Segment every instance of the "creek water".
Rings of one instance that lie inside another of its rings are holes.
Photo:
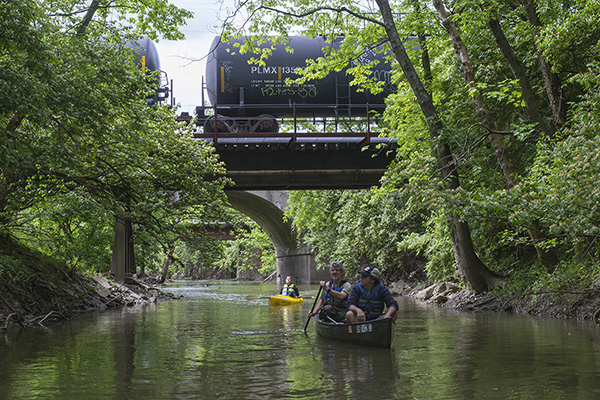
[[[222,281],[173,282],[165,289],[184,297],[177,300],[78,317],[55,325],[10,332],[0,336],[0,399],[59,399],[63,400],[114,399],[473,399],[600,399],[600,329],[593,324],[541,319],[507,314],[467,313],[422,305],[410,299],[399,298],[399,317],[395,325],[393,349],[387,350],[340,344],[317,337],[311,320],[305,335],[306,316],[313,304],[313,297],[298,306],[270,306],[264,297],[277,291],[275,284]],[[304,296],[314,296],[319,288],[315,286],[299,286]]]

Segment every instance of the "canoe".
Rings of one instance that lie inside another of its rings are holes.
[[[393,322],[391,318],[379,319],[358,323],[350,324],[346,323],[336,324],[320,320],[317,315],[315,317],[317,334],[327,339],[345,343],[390,349],[393,337]]]
[[[304,298],[299,298],[291,297],[283,295],[277,295],[273,296],[269,297],[270,304],[275,305],[284,305],[299,304],[304,302]]]

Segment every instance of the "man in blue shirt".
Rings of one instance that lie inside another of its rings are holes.
[[[395,318],[398,308],[398,304],[389,291],[381,282],[381,274],[377,268],[370,266],[363,270],[359,271],[360,279],[352,289],[348,297],[347,304],[348,310],[346,314],[346,320],[351,323],[355,323],[380,318]],[[383,312],[387,306],[387,312]]]

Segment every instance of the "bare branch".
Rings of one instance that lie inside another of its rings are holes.
[[[267,6],[262,5],[257,9],[263,9],[274,12],[280,14],[297,18],[304,18],[323,11],[331,11],[337,13],[346,13],[355,17],[362,20],[367,21],[380,26],[384,26],[383,22],[379,21],[356,12],[349,9],[345,7],[338,8],[328,7],[319,7],[309,11],[299,14],[277,9]]]

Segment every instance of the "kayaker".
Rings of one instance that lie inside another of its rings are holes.
[[[331,280],[327,282],[325,281],[320,281],[323,292],[319,301],[314,310],[308,313],[309,318],[315,315],[319,314],[320,319],[326,322],[332,322],[328,319],[330,318],[337,322],[343,321],[346,315],[346,301],[353,286],[345,278],[345,268],[341,262],[331,262],[330,269]]]
[[[398,310],[398,304],[389,291],[381,281],[381,274],[377,268],[370,266],[363,270],[359,271],[360,279],[352,289],[348,297],[346,319],[350,323],[355,323],[380,318],[395,318]],[[384,315],[384,310],[387,305],[387,310]]]
[[[287,276],[284,285],[280,291],[280,294],[291,297],[302,297],[299,292],[299,290],[293,282],[291,276]]]

